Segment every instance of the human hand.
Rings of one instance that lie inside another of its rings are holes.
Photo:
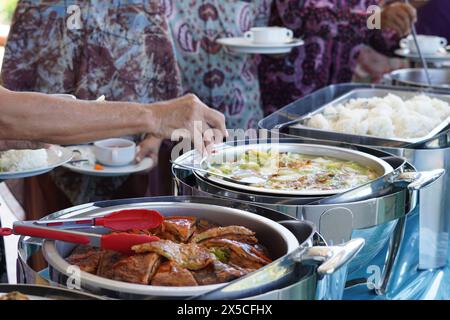
[[[194,94],[188,94],[179,98],[167,101],[155,103],[149,106],[149,110],[152,112],[150,122],[152,121],[151,134],[160,138],[171,138],[174,133],[180,138],[188,138],[192,140],[196,149],[203,153],[211,148],[214,143],[221,143],[228,135],[225,124],[225,118],[223,114],[207,106],[202,102]]]
[[[417,18],[417,12],[415,8],[409,4],[399,2],[395,2],[384,7],[381,13],[381,25],[382,29],[392,29],[399,35],[397,36],[403,37],[411,33],[411,28],[412,24],[416,22]]]
[[[141,162],[145,157],[152,159],[153,163],[153,167],[157,165],[158,163],[158,157],[160,148],[163,140],[157,137],[149,135],[148,135],[139,143],[138,148],[138,150],[136,156],[136,160],[137,162]]]

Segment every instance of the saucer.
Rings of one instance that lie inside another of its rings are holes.
[[[87,158],[90,162],[79,162],[81,163],[72,162],[66,163],[63,167],[75,172],[82,174],[91,176],[106,177],[111,177],[124,176],[149,170],[153,168],[154,164],[152,159],[148,158],[144,158],[141,162],[137,163],[132,163],[128,165],[122,166],[111,166],[101,165],[101,171],[95,168],[96,163],[92,160],[93,155],[93,145],[80,145],[76,146],[71,146],[66,148],[73,151],[77,150],[81,152],[81,158]],[[75,157],[72,161],[77,160]]]
[[[277,43],[265,44],[255,43],[243,37],[234,37],[232,38],[221,38],[216,40],[216,42],[224,46],[228,47],[232,50],[236,52],[242,53],[257,54],[279,54],[288,53],[294,48],[303,45],[304,41],[301,39],[293,39],[292,41],[285,43]]]
[[[450,61],[450,52],[449,52],[443,48],[441,48],[443,49],[436,52],[437,53],[429,54],[423,54],[423,56],[426,60],[430,62],[445,61]],[[395,49],[395,54],[402,57],[415,61],[419,61],[420,63],[420,57],[418,53],[413,53],[407,48],[401,48],[396,50]]]

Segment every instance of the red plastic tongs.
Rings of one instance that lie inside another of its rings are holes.
[[[150,229],[158,227],[163,221],[163,216],[158,212],[153,210],[139,209],[132,209],[114,212],[105,216],[83,219],[46,220],[32,221],[25,221],[15,222],[12,228],[0,228],[0,236],[17,235],[22,235],[87,245],[117,251],[128,254],[132,253],[131,246],[161,240],[156,236],[126,233],[115,233],[103,235],[99,234],[76,231],[70,229],[86,227],[101,226],[116,231],[139,230]]]

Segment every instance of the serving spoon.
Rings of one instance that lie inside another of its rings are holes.
[[[423,57],[422,51],[419,45],[417,38],[417,33],[414,22],[412,22],[411,25],[411,29],[414,42],[422,64],[425,74],[427,82],[427,84],[431,87],[432,84],[431,79],[429,72],[427,63],[424,56]],[[409,0],[405,0],[406,5],[407,4],[411,4]]]
[[[180,163],[179,162],[171,161],[171,163],[175,165],[183,168],[188,170],[192,170],[198,172],[200,172],[219,177],[226,181],[238,184],[240,184],[248,186],[256,184],[259,184],[267,182],[267,179],[262,178],[254,176],[249,177],[245,177],[237,179],[229,176],[205,169]]]
[[[104,216],[75,219],[51,220],[27,221],[18,221],[14,223],[12,228],[0,228],[0,236],[21,235],[61,241],[79,244],[88,245],[95,247],[117,251],[127,254],[132,253],[132,246],[160,240],[156,236],[144,234],[135,234],[123,232],[134,229],[142,230],[155,228],[162,224],[164,218],[160,213],[154,210],[140,209],[128,209],[114,212]],[[106,235],[70,230],[66,229],[93,227],[101,226],[117,232]]]

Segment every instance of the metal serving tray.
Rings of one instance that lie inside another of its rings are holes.
[[[360,138],[385,140],[389,145],[393,144],[413,144],[425,141],[435,136],[449,125],[450,121],[450,117],[441,123],[425,136],[417,138],[407,139],[398,138],[392,139],[378,137],[370,135],[357,135],[317,129],[306,126],[306,121],[315,115],[323,112],[326,107],[335,106],[340,104],[344,104],[354,99],[379,97],[380,98],[384,97],[389,94],[395,94],[404,100],[409,99],[420,94],[425,94],[430,97],[439,99],[445,101],[450,104],[450,95],[434,94],[430,93],[405,91],[406,90],[382,89],[355,89],[312,111],[291,122],[284,124],[284,126],[288,126],[294,135],[296,130],[308,130],[314,132],[317,138],[321,138],[321,135],[337,134],[356,139]]]
[[[232,147],[225,145],[217,148],[215,153],[203,160],[215,163],[223,163],[235,159],[248,150],[253,150],[264,151],[273,150],[280,153],[287,152],[294,152],[304,155],[336,158],[340,160],[351,161],[372,169],[377,173],[378,177],[384,176],[393,171],[393,168],[385,161],[369,154],[354,150],[322,145],[312,144],[278,143],[264,143],[260,144],[256,143],[255,144],[239,145]],[[195,174],[205,179],[226,187],[230,187],[244,191],[269,194],[274,195],[284,195],[301,197],[302,196],[309,196],[313,197],[320,196],[328,196],[344,192],[349,190],[344,188],[331,190],[304,190],[274,189],[249,185],[249,186],[227,181],[212,175],[195,170]],[[180,158],[184,159],[189,158],[185,156]]]
[[[432,186],[421,191],[418,198],[420,207],[420,231],[419,269],[426,269],[440,268],[446,265],[447,261],[450,208],[450,177],[448,173],[450,161],[450,125],[433,137],[417,143],[406,143],[401,141],[385,139],[367,136],[361,136],[299,128],[293,128],[288,124],[298,123],[298,119],[339,98],[354,90],[369,89],[376,91],[383,90],[391,92],[402,92],[416,94],[422,93],[435,96],[448,101],[449,93],[432,88],[419,89],[410,87],[400,87],[376,84],[347,83],[331,85],[321,89],[294,102],[273,113],[262,120],[258,124],[260,128],[270,131],[271,135],[282,137],[299,138],[312,141],[319,139],[331,143],[342,142],[375,148],[407,158],[418,170],[423,171],[445,168],[447,172],[443,178]]]

